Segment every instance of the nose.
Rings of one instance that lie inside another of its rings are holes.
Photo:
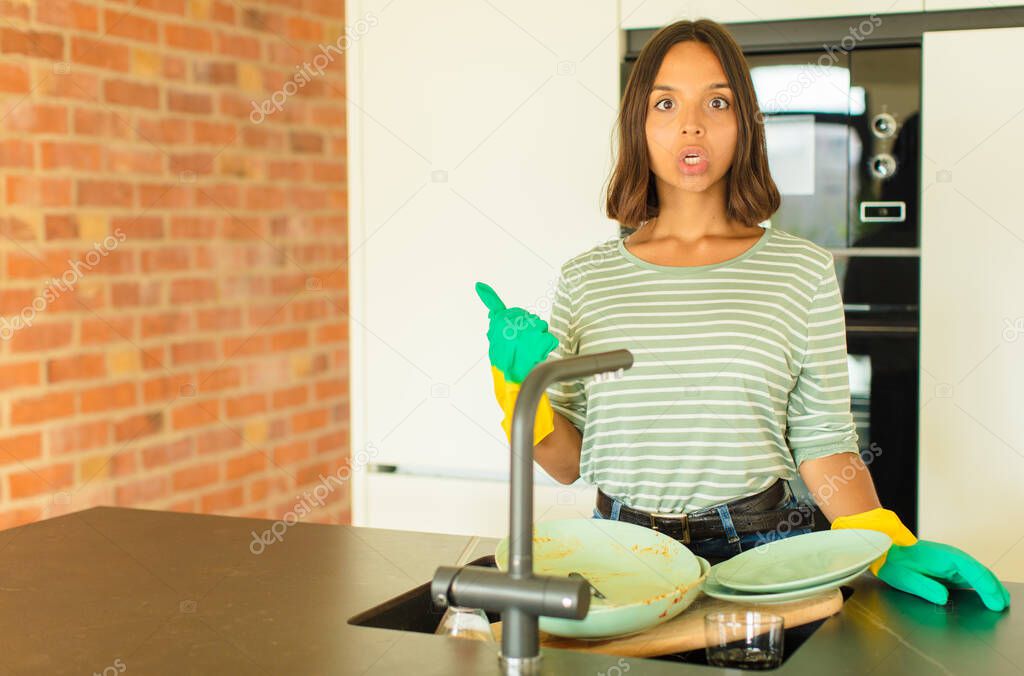
[[[690,137],[701,137],[705,132],[701,119],[701,111],[693,106],[688,105],[684,105],[679,116],[680,131],[683,136]]]
[[[680,126],[680,132],[684,136],[689,137],[694,136],[698,137],[702,136],[705,131],[699,122],[694,121],[684,120]]]

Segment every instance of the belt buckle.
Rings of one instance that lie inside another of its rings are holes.
[[[683,534],[680,540],[683,544],[690,544],[691,538],[688,517],[687,513],[683,513],[678,517],[662,517],[665,518],[678,519],[682,522]],[[648,517],[650,522],[650,529],[660,532],[656,522],[656,518],[653,513],[648,513]]]
[[[691,536],[690,532],[688,516],[685,512],[680,516],[683,528],[683,536],[680,541],[684,544],[690,544],[691,540]]]

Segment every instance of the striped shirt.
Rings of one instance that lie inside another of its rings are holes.
[[[582,431],[580,477],[631,507],[655,513],[689,512],[762,491],[778,478],[793,479],[801,462],[839,452],[858,452],[858,437],[850,407],[845,318],[832,253],[807,239],[770,227],[750,249],[727,261],[699,266],[665,266],[644,261],[626,249],[621,238],[608,239],[562,265],[548,328],[560,343],[548,359],[627,348],[635,362],[619,379],[596,382],[592,377],[553,384],[547,391],[553,408]]]

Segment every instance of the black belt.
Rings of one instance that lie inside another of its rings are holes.
[[[785,497],[785,483],[778,481],[770,487],[757,494],[726,503],[736,532],[742,534],[772,531],[785,522],[790,528],[814,527],[813,512],[808,509],[774,509]],[[655,516],[651,513],[633,509],[623,504],[620,508],[618,520],[651,528],[687,544],[694,540],[726,536],[725,527],[715,507],[701,509],[693,513],[669,517]],[[598,488],[597,499],[597,509],[605,519],[610,517],[613,499]]]

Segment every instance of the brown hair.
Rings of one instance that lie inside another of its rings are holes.
[[[607,216],[632,230],[659,213],[659,207],[654,174],[650,169],[645,129],[649,97],[656,76],[666,53],[676,43],[695,40],[708,45],[719,59],[734,95],[738,126],[736,149],[729,172],[727,191],[727,217],[752,227],[766,220],[780,207],[780,194],[770,174],[763,127],[763,117],[758,105],[748,66],[741,49],[727,30],[714,20],[703,19],[696,21],[682,20],[660,29],[643,48],[628,78],[617,123],[619,131],[619,155],[610,179],[606,205]]]

